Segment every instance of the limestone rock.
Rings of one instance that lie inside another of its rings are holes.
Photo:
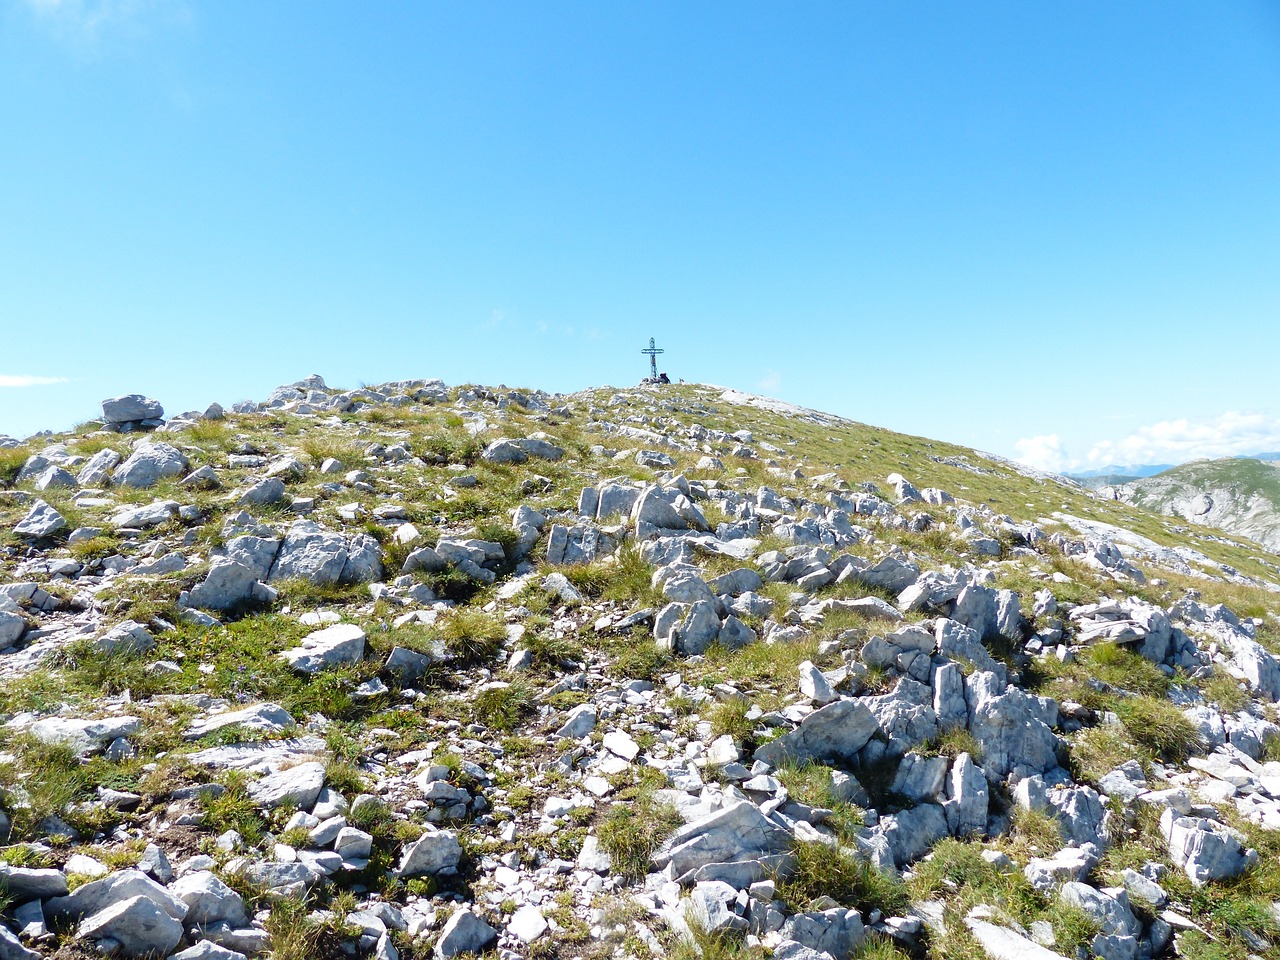
[[[303,673],[316,673],[335,666],[360,662],[363,658],[365,647],[365,632],[354,624],[337,624],[307,635],[298,646],[285,651],[280,655],[293,669]]]
[[[183,937],[183,925],[155,902],[144,896],[136,896],[116,902],[82,921],[76,934],[83,939],[115,941],[119,952],[128,957],[166,956],[175,949]]]
[[[147,489],[164,477],[183,476],[188,472],[189,464],[187,457],[171,445],[161,442],[141,444],[115,471],[112,478],[116,485]]]
[[[455,871],[463,852],[456,835],[450,831],[430,829],[404,850],[396,875],[403,878],[427,874],[445,874]]]
[[[188,905],[187,924],[203,926],[224,921],[234,927],[248,925],[249,915],[244,902],[240,895],[209,871],[198,871],[181,877],[170,888],[170,893]]]
[[[256,733],[277,734],[288,732],[295,727],[294,719],[285,709],[274,703],[263,703],[232,711],[226,711],[203,718],[192,723],[185,735],[186,739],[194,740],[229,727],[236,727],[243,731],[251,731]]]
[[[323,763],[313,761],[304,763],[266,776],[249,784],[247,791],[250,798],[260,806],[272,808],[289,803],[307,811],[314,805],[325,780],[325,767]]]
[[[797,728],[756,749],[756,757],[776,767],[787,760],[803,763],[809,761],[828,763],[849,762],[879,729],[878,723],[866,705],[861,700],[845,699],[828,705],[806,716]]]
[[[347,542],[341,535],[325,530],[312,521],[300,520],[292,524],[281,546],[270,576],[271,581],[298,578],[322,585],[335,584],[340,581],[347,559]]]
[[[461,908],[451,914],[443,929],[434,949],[433,956],[438,960],[446,960],[463,954],[478,953],[497,937],[497,931],[482,919],[469,908]]]
[[[148,420],[160,420],[164,412],[160,402],[140,394],[131,394],[103,400],[101,404],[103,420],[110,424],[118,424]]]
[[[1179,816],[1170,807],[1162,813],[1160,823],[1161,830],[1168,844],[1169,854],[1176,865],[1180,866],[1195,885],[1200,886],[1210,881],[1238,875],[1257,858],[1257,852],[1244,850],[1235,834],[1223,825],[1209,819]]]
[[[93,643],[94,648],[103,653],[113,653],[117,652],[133,654],[144,653],[156,647],[156,640],[144,626],[132,620],[126,620],[102,634]]]
[[[25,518],[14,527],[14,533],[23,536],[39,539],[50,536],[67,528],[68,523],[57,510],[44,501],[37,499]]]
[[[99,751],[117,738],[131,736],[143,729],[140,718],[129,716],[121,716],[94,720],[88,720],[54,717],[38,720],[29,727],[29,733],[42,742],[66,745],[77,753],[83,755]]]
[[[252,569],[229,557],[220,557],[213,560],[206,578],[188,592],[187,602],[190,606],[202,609],[220,611],[232,610],[254,599],[258,579]]]

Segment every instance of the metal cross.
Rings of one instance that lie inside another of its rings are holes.
[[[648,349],[639,352],[650,357],[651,363],[651,374],[652,378],[656,379],[658,375],[656,363],[656,355],[666,352],[662,349],[655,347],[655,339],[651,337],[649,343]]]

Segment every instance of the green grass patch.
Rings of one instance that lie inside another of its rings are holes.
[[[843,906],[866,912],[879,908],[885,915],[899,915],[909,907],[910,897],[907,887],[898,877],[881,871],[846,848],[821,842],[798,842],[793,849],[795,864],[792,874],[778,879],[777,895],[796,911],[804,911],[821,898],[830,897]]]

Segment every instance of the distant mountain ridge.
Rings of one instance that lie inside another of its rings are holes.
[[[1195,523],[1217,527],[1225,531],[1250,538],[1273,550],[1280,548],[1280,467],[1274,454],[1265,454],[1258,458],[1246,457],[1193,461],[1155,475],[1097,488],[1111,493],[1115,499],[1171,516],[1178,516]]]
[[[1082,471],[1066,474],[1069,478],[1079,480],[1089,480],[1104,477],[1116,477],[1143,478],[1164,472],[1174,468],[1175,464],[1155,464],[1122,466],[1113,464],[1094,470]]]

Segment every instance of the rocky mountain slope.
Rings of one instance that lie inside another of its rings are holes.
[[[1195,523],[1215,527],[1233,534],[1255,540],[1273,551],[1280,550],[1280,463],[1246,458],[1231,458],[1188,463],[1155,476],[1101,488],[1101,495],[1118,497],[1126,502],[1169,516],[1176,516]]]
[[[566,396],[420,380],[338,392],[314,376],[254,402],[172,417],[142,395],[104,401],[103,418],[69,434],[0,441],[0,779],[1,957],[450,957],[484,950],[501,957],[1005,958],[1275,957],[1280,939],[1280,594],[1278,558],[1254,544],[1208,533],[974,453],[729,390],[697,386],[597,390]]]

